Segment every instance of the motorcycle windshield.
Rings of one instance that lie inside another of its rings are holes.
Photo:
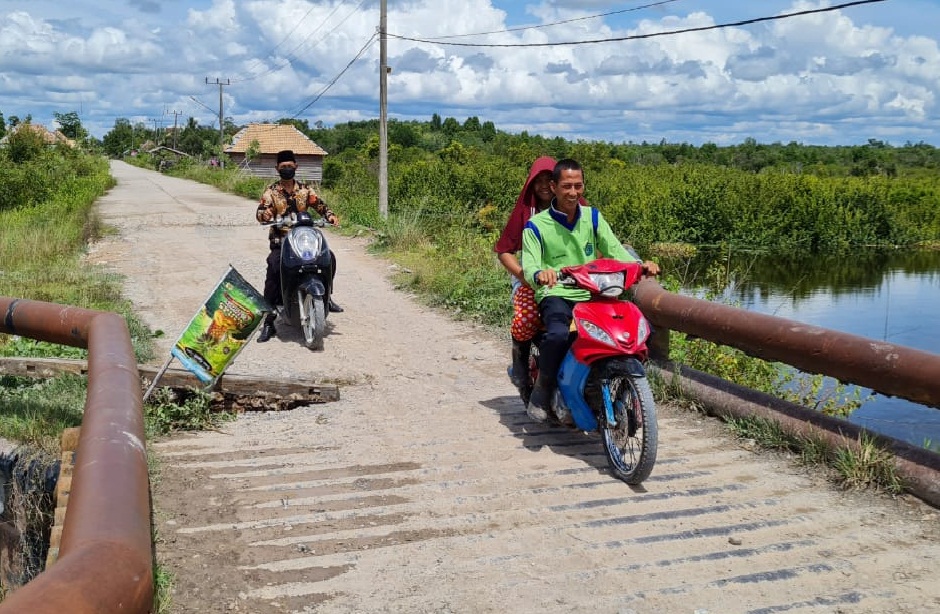
[[[322,235],[311,227],[294,227],[289,234],[289,242],[291,249],[296,256],[304,260],[310,260],[314,259],[321,249]]]

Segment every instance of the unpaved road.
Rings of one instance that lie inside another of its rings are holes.
[[[336,296],[347,312],[333,315],[324,353],[311,353],[300,345],[297,335],[247,347],[229,369],[235,373],[302,376],[343,382],[340,401],[282,412],[245,414],[219,431],[178,436],[152,444],[162,475],[154,487],[159,560],[174,576],[173,612],[402,612],[636,612],[641,613],[940,612],[938,514],[910,497],[896,499],[841,493],[783,459],[749,452],[721,435],[713,421],[662,407],[659,462],[644,487],[632,489],[607,475],[599,442],[586,436],[531,424],[504,373],[509,349],[504,340],[423,307],[391,286],[388,264],[366,254],[364,241],[329,235],[339,263]],[[260,289],[267,244],[253,217],[255,202],[117,162],[112,168],[120,184],[100,201],[100,212],[121,234],[94,246],[89,258],[126,276],[126,293],[152,328],[165,331],[158,364],[167,358],[170,346],[230,263]]]

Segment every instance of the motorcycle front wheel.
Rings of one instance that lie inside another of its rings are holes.
[[[301,329],[303,333],[305,346],[313,351],[322,351],[324,347],[324,339],[326,324],[326,314],[325,301],[323,297],[314,296],[306,292],[299,292],[300,321]]]
[[[610,468],[616,477],[631,485],[639,484],[649,477],[655,463],[658,444],[658,429],[655,405],[649,383],[645,377],[638,377],[616,370],[603,385],[607,386],[613,407],[616,424],[611,427],[603,418],[600,427],[603,438],[603,443]]]

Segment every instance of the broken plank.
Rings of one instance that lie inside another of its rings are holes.
[[[326,402],[339,400],[339,390],[337,385],[314,382],[297,378],[275,378],[226,373],[219,378],[213,390],[220,393],[248,396],[271,395],[301,399],[308,399],[312,402]],[[87,361],[75,359],[0,357],[0,375],[8,375],[47,378],[67,373],[84,375],[88,373]],[[205,385],[186,369],[166,369],[158,384],[163,387],[180,387],[201,388]],[[160,368],[146,365],[138,365],[138,374],[150,384]]]

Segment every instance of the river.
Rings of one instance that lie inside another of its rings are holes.
[[[863,250],[852,254],[835,256],[787,257],[760,255],[742,252],[721,255],[702,253],[680,269],[685,293],[700,294],[708,270],[712,277],[727,280],[721,300],[751,311],[783,317],[814,325],[940,354],[940,251],[918,251],[902,250],[880,251]],[[887,397],[860,387],[861,399],[869,399],[848,418],[853,423],[890,436],[940,451],[940,410],[897,398]]]

